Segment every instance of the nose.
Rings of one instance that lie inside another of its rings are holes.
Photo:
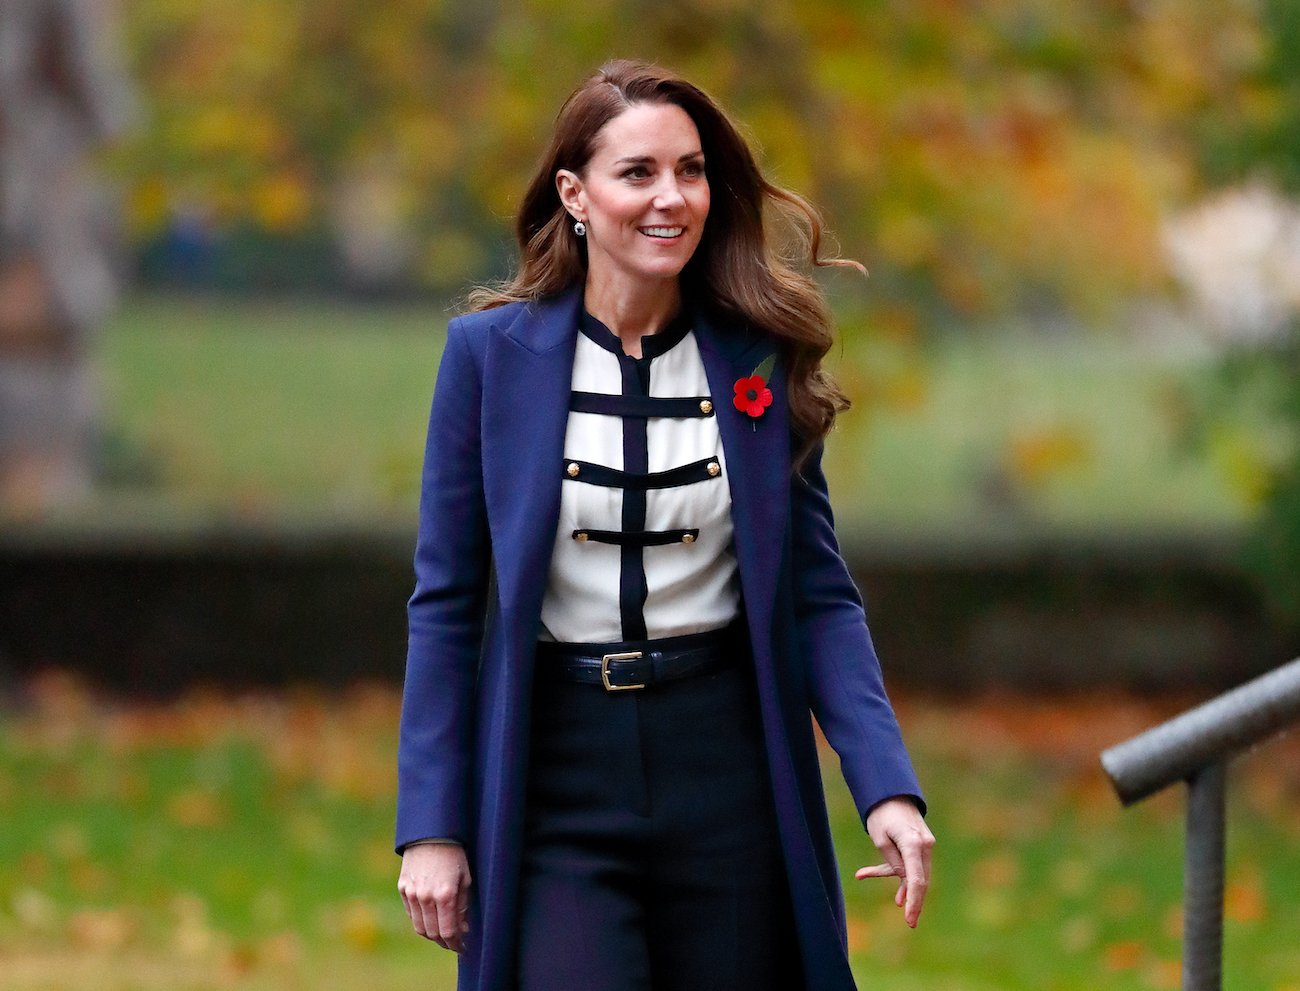
[[[677,208],[684,204],[685,200],[680,189],[675,175],[668,175],[658,187],[653,200],[653,205],[656,210],[669,211]]]

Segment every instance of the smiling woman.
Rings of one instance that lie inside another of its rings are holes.
[[[699,88],[643,63],[611,62],[566,102],[519,216],[520,271],[504,286],[472,294],[477,311],[451,322],[429,422],[401,729],[396,847],[404,858],[398,885],[415,931],[460,954],[460,991],[697,991],[851,990],[843,908],[809,712],[837,751],[864,826],[886,862],[859,870],[858,877],[895,877],[906,923],[916,925],[929,881],[931,835],[922,818],[924,803],[881,681],[860,598],[838,549],[820,460],[822,440],[845,399],[820,367],[832,340],[825,303],[814,281],[785,264],[765,241],[763,206],[786,206],[806,223],[811,264],[835,263],[819,257],[820,219],[808,203],[766,182],[732,122]]]
[[[679,309],[678,276],[696,250],[702,236],[710,204],[710,192],[699,134],[689,115],[675,104],[650,103],[632,106],[603,127],[595,151],[582,176],[568,169],[557,170],[557,185],[562,203],[583,229],[587,242],[588,273],[585,294],[589,310],[613,315],[639,295],[660,311],[659,321]],[[623,342],[629,354],[640,358],[639,335]],[[615,316],[613,326],[630,326]]]

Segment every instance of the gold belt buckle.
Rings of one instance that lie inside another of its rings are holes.
[[[619,661],[637,659],[643,656],[643,651],[603,654],[601,665],[601,678],[606,692],[614,692],[640,689],[646,687],[645,683],[624,685],[615,685],[610,682],[609,675],[609,666],[612,661]]]

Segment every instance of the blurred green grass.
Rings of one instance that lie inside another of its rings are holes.
[[[0,799],[7,808],[0,849],[0,983],[7,991],[243,989],[452,989],[453,959],[410,932],[395,889],[398,862],[390,847],[398,696],[392,688],[362,686],[334,695],[307,689],[239,695],[197,691],[166,705],[97,699],[74,680],[53,673],[28,684],[26,705],[0,720]],[[861,987],[894,991],[1127,991],[1178,987],[1182,806],[1176,790],[1125,812],[1106,788],[1096,759],[1098,750],[1176,711],[1173,704],[1090,697],[1047,699],[988,698],[961,705],[903,696],[899,711],[931,802],[929,820],[937,835],[935,882],[919,930],[904,927],[888,882],[854,882],[851,870],[874,860],[830,755],[826,759],[829,800],[848,898],[851,954]],[[1300,950],[1291,935],[1300,927],[1300,752],[1295,740],[1278,742],[1233,770],[1226,941],[1226,988],[1289,991],[1300,987]]]
[[[1193,406],[1211,371],[1211,356],[1201,350],[1112,333],[1036,333],[1024,325],[944,337],[926,346],[902,345],[880,338],[854,338],[829,360],[858,406],[843,417],[828,444],[832,491],[848,491],[842,514],[850,526],[933,527],[958,532],[971,526],[998,525],[1066,529],[1224,529],[1243,523],[1252,513],[1249,484],[1236,474],[1250,456],[1249,437],[1224,430],[1213,445],[1193,441]]]
[[[154,297],[134,301],[120,311],[103,336],[101,353],[110,447],[109,475],[123,477],[118,494],[193,511],[288,515],[353,514],[414,510],[429,403],[447,317],[431,306],[372,308],[323,302],[254,302]]]
[[[1250,515],[1249,445],[1243,437],[1222,436],[1216,448],[1185,445],[1188,396],[1207,367],[1195,352],[1155,346],[1115,335],[951,334],[919,347],[853,331],[829,361],[856,403],[828,443],[827,464],[842,524],[849,529],[962,532],[993,525],[1077,528],[1225,528]],[[310,518],[323,516],[412,520],[428,409],[448,312],[430,304],[368,306],[321,301],[277,302],[154,296],[131,299],[107,328],[101,347],[108,434],[105,505],[150,512]]]

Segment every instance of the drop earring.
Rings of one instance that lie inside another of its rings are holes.
[[[580,220],[575,220],[573,227],[574,233],[580,238],[586,236],[586,225]]]

